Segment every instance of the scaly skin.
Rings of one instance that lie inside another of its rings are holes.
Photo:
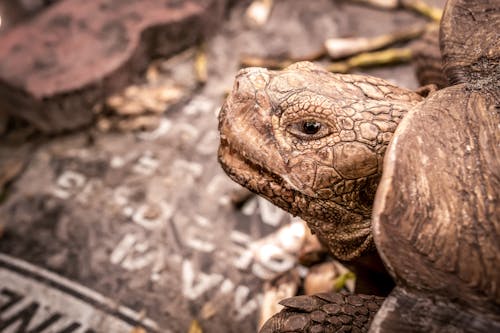
[[[291,332],[305,332],[310,333],[333,332],[366,332],[373,317],[380,307],[383,301],[382,297],[363,295],[352,295],[324,293],[325,294],[308,295],[298,296],[286,299],[280,302],[285,308],[267,321],[261,329],[259,333]]]
[[[266,198],[278,206],[304,219],[336,258],[343,260],[352,260],[374,249],[370,220],[373,201],[382,170],[384,153],[395,129],[406,112],[422,100],[421,96],[411,91],[397,87],[383,80],[365,76],[332,74],[308,62],[302,62],[293,65],[282,71],[270,71],[260,68],[247,68],[239,72],[232,92],[221,111],[219,128],[221,135],[219,158],[222,167],[233,180]]]

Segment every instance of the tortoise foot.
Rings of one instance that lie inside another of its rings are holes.
[[[329,332],[366,332],[373,317],[380,307],[384,298],[378,296],[360,295],[351,295],[339,293],[322,293],[322,294],[298,296],[285,299],[279,303],[286,308],[268,320],[261,329],[259,333],[298,332],[308,332],[312,333]]]

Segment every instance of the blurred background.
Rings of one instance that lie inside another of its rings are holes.
[[[299,60],[316,61],[332,71],[375,75],[412,90],[420,86],[410,60],[421,35],[436,26],[444,1],[324,0],[184,0],[0,0],[0,253],[58,274],[138,313],[130,332],[255,332],[262,321],[280,309],[275,304],[283,297],[330,290],[353,291],[355,276],[343,266],[329,258],[302,222],[231,182],[217,165],[217,115],[238,69],[247,66],[261,66],[278,69]],[[23,294],[25,304],[33,299],[45,307],[29,316],[15,317],[22,305],[0,307],[0,324],[8,333],[17,327],[32,328],[57,309],[50,297],[40,296],[35,287],[0,279],[0,294],[5,296],[8,290]],[[82,332],[120,332],[90,320],[75,317]],[[62,321],[52,320],[52,329]]]

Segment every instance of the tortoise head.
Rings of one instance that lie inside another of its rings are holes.
[[[338,259],[348,260],[355,258],[373,247],[370,223],[372,206],[378,182],[382,173],[384,153],[393,133],[404,114],[421,100],[420,96],[410,91],[399,88],[383,80],[365,76],[332,74],[308,62],[300,62],[280,71],[271,71],[260,68],[249,68],[241,70],[236,77],[233,90],[223,106],[219,120],[221,139],[219,150],[219,160],[226,173],[235,181],[266,198],[292,214],[301,216]]]

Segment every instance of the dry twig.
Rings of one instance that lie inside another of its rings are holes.
[[[442,15],[442,10],[438,8],[429,5],[422,0],[355,0],[355,1],[371,5],[375,7],[386,9],[395,9],[399,7],[402,7],[410,9],[439,23]]]
[[[330,38],[325,41],[325,47],[329,56],[333,59],[338,59],[364,52],[372,51],[380,49],[395,43],[410,40],[419,37],[427,30],[428,26],[416,26],[406,29],[370,38],[366,37],[340,38]]]

